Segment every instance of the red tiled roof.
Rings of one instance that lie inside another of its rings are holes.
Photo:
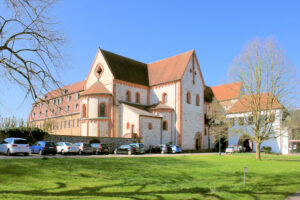
[[[63,87],[62,88],[51,91],[47,94],[47,98],[45,99],[49,99],[58,97],[62,95],[63,95],[63,91],[66,90],[67,90],[67,94],[68,94],[81,91],[84,90],[85,82],[86,82],[84,79],[83,81],[77,82],[73,84],[68,85]]]
[[[152,108],[150,109],[153,110],[161,110],[159,109],[164,110],[173,110],[173,108],[165,104],[161,103],[158,104]]]
[[[251,101],[251,95],[243,95],[226,113],[230,114],[231,113],[235,113],[250,112],[251,110],[250,102],[255,102],[256,95],[253,95],[254,100]],[[271,106],[268,102],[268,98],[270,102],[272,99],[273,98],[268,97],[267,93],[263,93],[260,98],[259,100],[260,102],[260,106],[261,110],[266,110],[270,109],[270,105]],[[273,104],[271,109],[279,109],[284,107],[279,103],[277,99],[273,99],[273,100]]]
[[[153,63],[148,64],[148,68],[149,84],[150,86],[168,82],[181,79],[190,59],[194,52],[194,50],[192,50],[178,55],[167,58]]]
[[[95,94],[110,94],[110,93],[106,88],[101,82],[98,81],[89,88],[83,92],[82,91],[81,96]]]
[[[84,80],[61,88],[56,90],[50,91],[47,95],[46,101],[47,99],[48,105],[47,107],[46,102],[44,102],[43,101],[41,109],[38,101],[37,104],[33,104],[32,107],[28,120],[37,120],[42,119],[46,117],[51,117],[63,115],[68,114],[76,113],[80,111],[79,105],[79,101],[74,93],[79,92],[79,93],[84,90],[85,82],[85,80]],[[56,97],[60,102],[59,98],[61,97],[63,99],[62,103],[56,104],[57,100]],[[68,90],[66,94],[63,94],[64,90]],[[57,113],[57,111],[60,107],[60,113]],[[53,104],[53,100],[50,99],[55,99],[55,104]],[[45,112],[47,109],[47,116],[45,116]],[[70,96],[70,101],[68,101],[68,96]],[[75,105],[77,105],[77,107],[75,110]],[[66,110],[67,105],[68,106],[68,110]],[[53,111],[53,113],[51,116],[51,111]],[[35,113],[34,117],[33,113]],[[39,115],[40,112],[40,117]]]
[[[239,82],[235,83],[227,84],[211,87],[211,88],[215,97],[218,101],[223,101],[232,99],[236,99],[239,97],[242,85],[242,82]]]

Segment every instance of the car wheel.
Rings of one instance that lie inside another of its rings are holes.
[[[55,153],[51,154],[54,156],[57,154]]]
[[[28,156],[30,154],[28,153],[24,153],[24,156]]]
[[[32,149],[29,149],[29,154],[32,155]]]
[[[44,153],[42,149],[39,151],[39,153],[41,156],[45,154]]]
[[[9,148],[7,151],[7,156],[11,156],[12,154]]]
[[[99,155],[99,151],[98,150],[94,153],[97,155]]]
[[[78,154],[80,155],[84,154],[83,153],[80,149]]]
[[[61,154],[64,155],[65,155],[65,151],[63,150],[61,150]]]

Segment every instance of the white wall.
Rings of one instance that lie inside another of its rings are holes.
[[[119,129],[120,133],[120,137],[123,137],[131,133],[131,125],[134,125],[134,132],[137,133],[138,133],[139,127],[139,115],[131,110],[128,105],[122,104],[119,107],[119,119],[120,125]],[[129,129],[127,129],[127,123],[131,124],[130,125]]]
[[[126,93],[128,89],[131,93],[131,102],[134,103],[135,103],[136,98],[135,100],[136,91],[140,93],[140,104],[142,104],[146,105],[147,103],[147,90],[148,89],[144,88],[135,87],[123,84],[117,83],[116,84],[116,98],[117,100],[126,101]]]
[[[200,73],[197,69],[197,65],[196,61],[194,62],[195,70],[197,70],[197,73],[195,77],[195,84],[192,83],[193,78],[192,74],[189,69],[192,69],[193,60],[192,58],[189,62],[188,66],[185,71],[182,80],[182,149],[187,150],[195,149],[195,137],[199,131],[202,135],[202,139],[204,136],[204,113],[203,106],[204,98],[203,94],[204,88],[200,75]],[[187,91],[191,92],[191,104],[187,104],[186,97]],[[200,105],[196,107],[196,94],[199,94],[200,100]]]
[[[142,138],[141,142],[145,145],[145,150],[149,149],[149,145],[155,146],[161,143],[161,119],[159,118],[148,117],[140,116],[140,134]],[[151,123],[152,123],[152,130],[149,130],[148,128],[148,124]]]
[[[156,104],[162,101],[162,94],[166,92],[168,99],[166,105],[167,105],[174,109],[172,120],[173,136],[172,140],[174,144],[178,144],[177,135],[177,134],[179,130],[179,112],[180,108],[179,104],[180,102],[179,95],[180,83],[178,80],[177,82],[165,84],[160,85],[151,87],[150,90],[150,104]]]
[[[274,121],[272,126],[274,131],[274,135],[271,136],[277,136],[277,138],[272,138],[263,142],[262,141],[261,148],[264,146],[268,146],[272,147],[272,152],[277,153],[289,154],[288,153],[288,139],[287,135],[286,130],[282,128],[282,110],[275,110],[275,121]],[[242,133],[236,133],[236,130],[238,130],[242,128],[242,127],[238,125],[238,120],[237,122],[236,118],[241,117],[247,117],[251,114],[249,113],[240,113],[236,114],[229,114],[225,117],[228,118],[235,118],[235,126],[234,126],[230,129],[229,130],[229,135],[228,144],[229,146],[233,145],[238,145],[239,140],[242,135]],[[255,151],[256,146],[253,140],[254,145],[253,146],[253,151]],[[244,132],[247,128],[243,128]],[[251,134],[251,130],[249,130],[249,134]]]
[[[100,80],[111,93],[113,89],[112,85],[114,77],[109,68],[101,52],[101,51],[98,50],[97,54],[92,65],[88,76],[86,80],[86,89],[87,89],[97,82],[98,79],[97,78],[94,73],[96,68],[98,64],[101,64],[103,68],[104,71],[99,80]]]
[[[161,143],[164,144],[168,144],[166,143],[172,142],[171,134],[172,128],[173,130],[173,125],[171,119],[171,117],[172,113],[170,112],[153,112],[157,115],[161,117],[162,117],[162,122],[166,120],[168,125],[168,130],[162,130],[162,139]]]

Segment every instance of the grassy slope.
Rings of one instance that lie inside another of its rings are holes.
[[[83,158],[74,159],[70,158],[64,159],[52,158],[47,160],[39,159],[18,159],[0,160],[0,198],[17,199],[21,198],[30,199],[89,199],[93,198],[104,199],[273,199],[283,199],[300,189],[300,156],[298,161],[269,160],[257,161],[252,158],[242,157],[209,155],[205,156],[156,157],[144,158]],[[247,183],[245,187],[242,182],[242,174],[244,165],[248,167]]]

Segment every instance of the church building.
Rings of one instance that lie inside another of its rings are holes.
[[[33,104],[28,121],[29,125],[45,129],[50,126],[50,134],[71,136],[94,137],[134,138],[145,144],[146,148],[152,145],[172,143],[181,146],[183,150],[204,149],[209,141],[205,126],[205,85],[196,54],[193,50],[168,58],[148,64],[115,54],[105,50],[99,49],[87,76],[85,80],[61,88],[50,92],[40,101]]]

